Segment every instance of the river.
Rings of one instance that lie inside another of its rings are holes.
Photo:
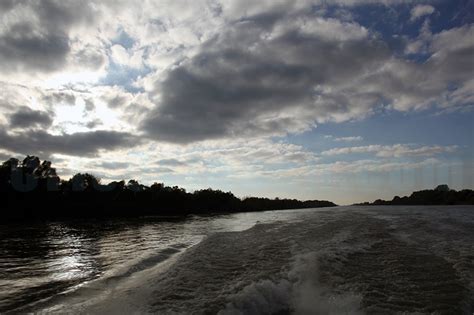
[[[229,314],[337,314],[405,313],[471,314],[474,310],[474,206],[411,207],[405,206],[349,207],[244,213],[210,216],[193,216],[179,220],[166,220],[155,218],[101,221],[80,221],[0,225],[0,312],[92,313]]]

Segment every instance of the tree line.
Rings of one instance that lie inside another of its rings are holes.
[[[386,200],[378,199],[371,203],[367,202],[356,205],[474,205],[474,191],[469,189],[465,189],[458,191],[450,189],[448,185],[438,185],[435,189],[431,189],[416,191],[409,196],[404,196],[402,197],[396,196],[391,200]]]
[[[1,212],[0,220],[50,219],[79,218],[130,217],[153,215],[164,216],[183,216],[189,214],[202,214],[272,210],[325,207],[335,206],[333,202],[316,200],[302,201],[294,199],[276,199],[249,197],[242,199],[238,198],[231,193],[209,188],[192,192],[188,192],[184,189],[177,186],[172,187],[159,183],[155,183],[150,186],[142,185],[137,180],[121,181],[115,181],[105,184],[101,183],[100,179],[89,173],[79,173],[67,180],[62,180],[57,174],[50,161],[41,161],[37,156],[27,156],[21,161],[12,157],[0,166],[0,193],[3,206]]]

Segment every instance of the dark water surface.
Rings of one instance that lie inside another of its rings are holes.
[[[0,226],[0,312],[22,312],[29,311],[89,313],[144,313],[277,314],[406,313],[473,314],[474,307],[474,207],[386,207],[347,207],[223,215],[212,217],[191,217],[185,220],[163,221],[153,218],[101,222],[87,221]]]

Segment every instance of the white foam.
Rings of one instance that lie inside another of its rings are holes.
[[[342,295],[333,293],[329,288],[318,282],[318,256],[316,252],[296,255],[291,268],[286,277],[276,282],[269,280],[263,280],[246,286],[242,291],[235,294],[230,298],[231,302],[227,304],[226,308],[218,313],[221,315],[260,314],[264,313],[269,314],[284,311],[289,311],[294,314],[361,314],[360,307],[361,297],[355,294],[347,293]]]

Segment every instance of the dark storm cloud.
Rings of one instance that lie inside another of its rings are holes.
[[[2,18],[7,14],[11,15],[4,25],[4,29],[0,34],[0,63],[3,71],[41,71],[48,72],[60,69],[66,63],[70,48],[68,31],[74,24],[93,21],[93,12],[88,1],[63,1],[44,0],[40,1],[6,1],[2,6],[9,8],[0,12]]]
[[[0,2],[0,10],[4,12],[5,12],[11,9],[15,6],[17,1],[15,0],[3,0],[1,1]]]
[[[139,144],[141,142],[129,134],[125,133],[112,131],[102,131],[84,132],[71,134],[55,135],[50,134],[44,131],[34,131],[24,132],[20,134],[10,134],[3,130],[0,133],[0,149],[4,149],[10,151],[22,154],[35,154],[37,155],[62,154],[78,156],[93,156],[104,150],[112,150],[124,148],[129,148]]]
[[[5,67],[4,70],[14,70],[19,71],[29,69],[48,71],[52,71],[60,68],[64,65],[69,49],[68,37],[63,34],[29,35],[34,33],[31,25],[25,24],[22,25],[18,24],[10,28],[9,33],[1,35],[0,40],[0,63]]]
[[[224,34],[206,43],[202,48],[201,52],[184,65],[172,70],[164,81],[157,86],[157,90],[161,92],[162,102],[143,123],[143,129],[159,140],[184,143],[202,140],[249,133],[271,134],[292,126],[298,130],[300,121],[291,117],[278,117],[278,113],[285,110],[311,107],[316,96],[314,87],[320,84],[336,84],[340,81],[355,75],[364,69],[370,69],[388,57],[389,53],[383,43],[367,38],[345,40],[342,46],[341,41],[328,39],[315,35],[305,34],[293,27],[269,40],[261,40],[263,36],[273,22],[266,17],[259,17],[238,23]],[[337,107],[330,107],[322,110],[330,112],[346,111],[344,103]]]
[[[258,16],[233,23],[219,35],[202,44],[199,53],[170,71],[164,79],[156,83],[156,107],[143,121],[141,127],[151,137],[157,140],[178,143],[185,143],[229,137],[267,136],[298,132],[314,127],[315,123],[330,121],[344,121],[369,115],[380,106],[390,105],[393,109],[405,111],[434,105],[450,106],[446,92],[450,89],[462,88],[472,75],[472,57],[474,45],[469,37],[474,27],[467,26],[430,36],[428,43],[432,56],[426,63],[418,63],[395,56],[390,45],[382,41],[380,37],[357,24],[333,19],[325,19],[298,13],[298,16]]]
[[[28,128],[41,127],[46,128],[52,125],[53,119],[50,113],[42,111],[33,110],[27,107],[23,107],[14,113],[10,115],[10,128]]]

